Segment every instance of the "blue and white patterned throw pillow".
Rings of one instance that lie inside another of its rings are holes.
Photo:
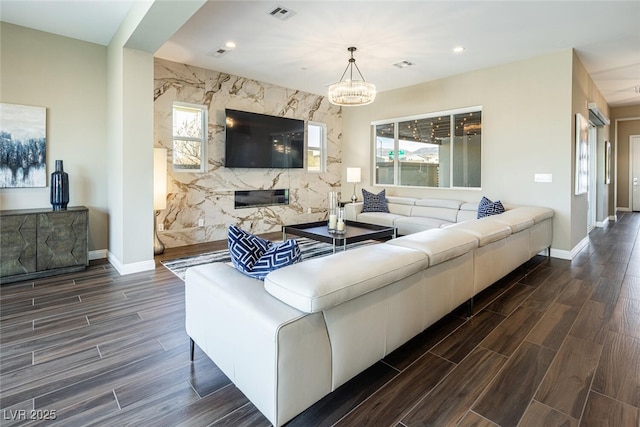
[[[282,243],[275,243],[246,232],[236,226],[233,225],[229,227],[228,236],[228,242],[230,257],[235,268],[246,275],[263,280],[266,275],[271,271],[299,261],[301,257],[301,253],[296,241],[292,239]]]
[[[263,280],[270,271],[290,265],[299,262],[301,258],[301,252],[296,240],[290,239],[281,243],[274,243],[260,258],[254,265],[249,275],[258,279]]]
[[[481,200],[478,205],[477,216],[478,219],[488,216],[504,213],[505,209],[500,200],[494,202],[487,198],[483,196]]]
[[[370,212],[380,212],[389,213],[385,192],[387,190],[382,190],[380,193],[376,194],[369,192],[362,188],[363,200],[363,213]]]

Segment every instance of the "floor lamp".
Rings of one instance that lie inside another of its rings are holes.
[[[153,177],[154,189],[154,202],[154,255],[158,255],[164,253],[165,246],[160,240],[157,233],[157,212],[166,209],[167,177],[167,149],[163,148],[154,148],[154,173]]]
[[[353,183],[354,185],[353,193],[350,200],[354,203],[357,201],[356,188],[357,183],[361,183],[361,168],[355,167],[351,168],[347,167],[347,183]]]

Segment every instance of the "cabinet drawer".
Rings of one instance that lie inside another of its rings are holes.
[[[9,276],[35,272],[37,267],[36,258],[36,217],[32,215],[3,216],[0,220],[0,276]]]
[[[48,270],[65,267],[88,265],[87,233],[87,211],[74,212],[66,211],[57,211],[39,214],[37,218],[37,270]]]

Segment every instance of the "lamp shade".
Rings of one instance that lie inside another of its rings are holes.
[[[355,168],[347,168],[347,176],[346,181],[349,183],[360,183],[361,181],[361,168],[353,167]]]
[[[163,148],[154,148],[154,175],[153,179],[154,187],[154,210],[161,210],[166,209],[167,179],[167,149]]]

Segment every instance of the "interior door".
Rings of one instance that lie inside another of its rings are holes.
[[[630,136],[631,160],[631,176],[632,210],[635,211],[640,211],[640,135]]]

